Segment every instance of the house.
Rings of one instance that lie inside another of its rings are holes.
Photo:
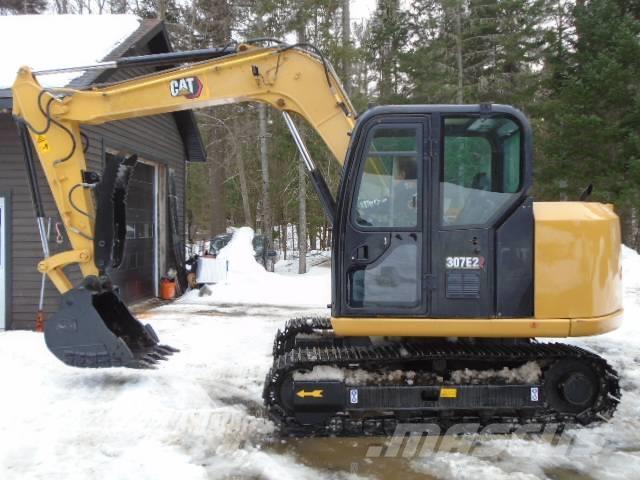
[[[17,129],[11,114],[12,100],[10,88],[19,66],[26,64],[35,70],[49,68],[84,65],[129,56],[168,52],[171,48],[164,24],[157,20],[141,20],[131,15],[81,16],[69,15],[25,15],[0,17],[0,42],[7,47],[0,58],[0,329],[30,329],[34,327],[39,301],[42,276],[35,268],[43,255],[28,183],[22,148]],[[171,183],[177,199],[178,232],[184,232],[186,162],[206,161],[203,144],[192,112],[186,111],[116,122],[82,128],[89,141],[87,156],[90,170],[99,171],[113,153],[138,154],[139,162],[131,179],[127,203],[127,240],[124,259],[119,270],[110,273],[126,302],[131,303],[158,295],[160,277],[176,262],[174,252],[184,247],[175,244],[170,234],[168,196]],[[116,81],[153,72],[148,67],[123,70],[91,70],[78,73],[38,77],[44,86],[68,86],[79,88]],[[69,249],[68,242],[43,173],[38,165],[38,181],[50,230],[49,245],[52,254]],[[47,316],[58,309],[60,296],[47,278],[44,293],[44,311]],[[81,279],[78,268],[68,272],[75,284]]]

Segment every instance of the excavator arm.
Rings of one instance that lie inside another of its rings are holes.
[[[326,198],[328,190],[312,163],[288,113],[297,113],[315,129],[339,162],[343,164],[355,121],[355,111],[332,68],[323,57],[296,46],[261,47],[241,45],[234,51],[211,54],[218,57],[101,87],[81,90],[63,88],[45,89],[39,84],[36,74],[26,67],[21,68],[13,87],[14,115],[31,137],[37,157],[44,171],[71,245],[71,250],[45,258],[38,266],[39,271],[46,274],[63,296],[63,308],[48,321],[45,333],[48,346],[63,362],[76,366],[145,366],[171,352],[170,347],[159,347],[157,337],[150,326],[143,327],[129,312],[108,279],[106,268],[117,266],[122,256],[124,240],[123,220],[127,183],[135,164],[135,157],[121,158],[98,176],[88,171],[81,126],[238,102],[262,102],[282,111],[321,196]],[[125,59],[127,66],[155,65],[206,57],[206,51],[199,51],[190,57],[188,52]],[[84,278],[83,286],[74,288],[63,269],[78,263]],[[103,66],[117,68],[119,64],[113,62]]]

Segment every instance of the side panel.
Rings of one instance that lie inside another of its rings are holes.
[[[528,198],[496,231],[496,316],[501,317],[532,317],[534,313],[534,235],[533,204],[532,199]]]
[[[622,308],[622,273],[620,257],[620,230],[619,219],[610,206],[598,203],[574,202],[535,202],[533,207],[535,219],[535,318],[586,318],[607,315]]]
[[[494,244],[490,229],[471,228],[462,230],[442,230],[437,232],[433,246],[434,272],[437,280],[436,287],[432,299],[433,303],[432,312],[433,317],[459,317],[468,318],[489,316],[493,310],[493,288],[491,288],[493,277]],[[471,264],[467,264],[470,258]]]

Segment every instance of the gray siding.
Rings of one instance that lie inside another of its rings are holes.
[[[43,256],[35,220],[35,216],[26,178],[26,171],[21,147],[15,124],[10,114],[0,114],[0,194],[11,193],[10,199],[12,215],[10,227],[12,251],[8,260],[11,264],[11,276],[8,280],[11,284],[11,297],[8,311],[7,328],[33,328],[38,305],[41,277],[36,268],[38,262]],[[38,178],[43,194],[44,209],[52,218],[53,223],[59,220],[52,197],[49,191],[41,169],[38,164]],[[47,280],[45,312],[50,313],[57,309],[57,294],[52,284]],[[62,250],[55,242],[55,234],[49,244],[53,254]]]
[[[35,268],[42,256],[42,252],[26,176],[22,150],[16,128],[10,114],[0,114],[0,194],[11,192],[12,223],[11,228],[12,256],[11,261],[12,279],[12,295],[10,309],[8,313],[8,327],[14,329],[32,329],[34,325],[38,302],[41,276]],[[84,129],[90,140],[90,146],[87,156],[90,169],[100,171],[102,167],[102,146],[136,153],[145,159],[175,170],[178,198],[182,199],[179,211],[181,228],[184,223],[185,161],[184,147],[172,115],[161,115],[152,117],[116,122]],[[60,220],[50,191],[38,164],[39,181],[46,215],[52,217],[53,223]],[[45,313],[50,314],[58,309],[59,295],[51,283],[47,280],[45,303]],[[53,254],[68,248],[68,244],[56,245],[54,232],[52,232],[50,246]],[[80,279],[77,269],[69,275],[75,283]],[[160,235],[166,235],[167,225],[160,225]]]

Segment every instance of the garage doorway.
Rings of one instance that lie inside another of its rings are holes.
[[[7,252],[8,243],[7,234],[7,222],[8,216],[6,212],[7,204],[5,197],[0,197],[0,331],[5,331],[7,322],[6,320],[7,314],[6,310],[7,304],[7,289],[8,283],[6,262],[8,257]]]
[[[122,264],[118,269],[110,272],[110,276],[114,283],[120,288],[120,292],[125,302],[134,302],[157,296],[158,292],[158,240],[159,236],[158,207],[158,168],[156,164],[139,159],[129,183],[126,201],[127,230],[125,248]],[[113,161],[113,155],[107,154],[106,161]]]

